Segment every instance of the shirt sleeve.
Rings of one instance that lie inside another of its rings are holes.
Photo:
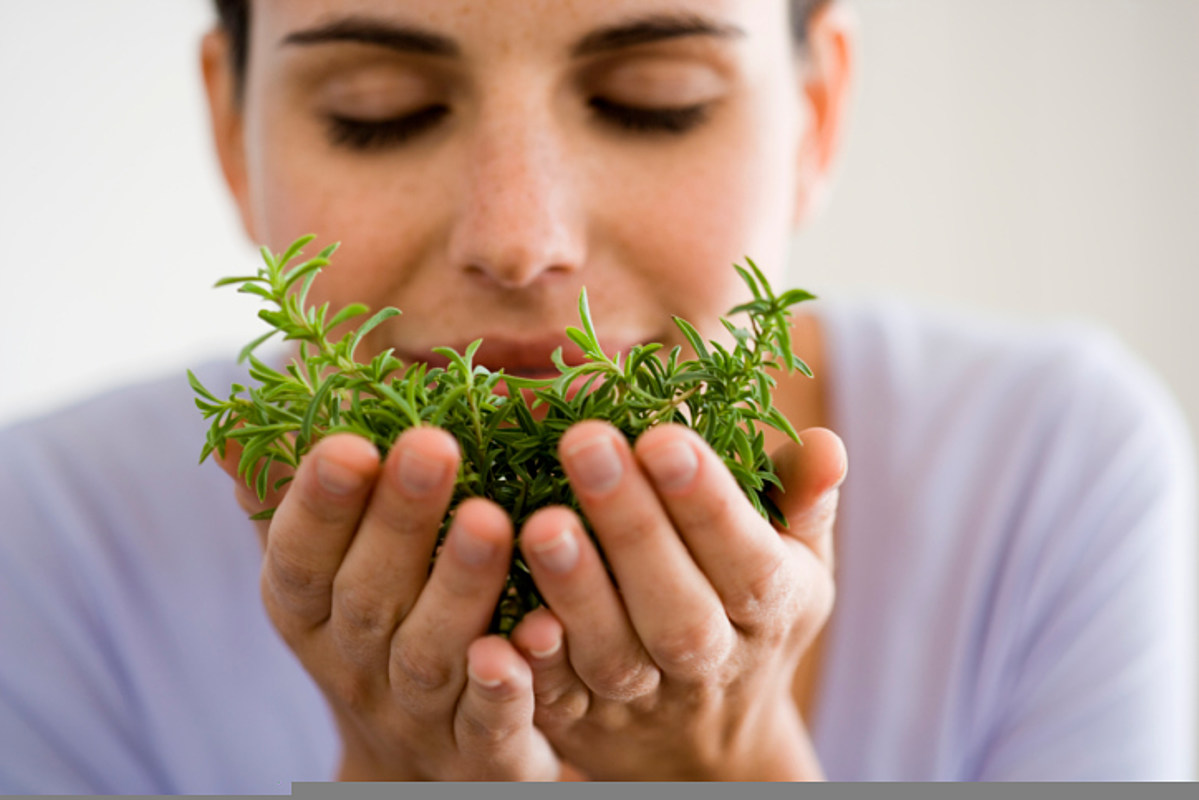
[[[0,431],[0,794],[286,794],[292,781],[326,780],[336,773],[341,739],[320,689],[272,627],[260,600],[261,552],[252,527],[232,496],[228,478],[215,464],[196,464],[207,423],[195,412],[190,388],[179,373],[153,381],[129,386]],[[208,385],[228,385],[242,368],[213,361],[198,371]]]
[[[1196,747],[1195,694],[1196,475],[1190,433],[1168,391],[1114,339],[1106,336],[1094,342],[1061,374],[1068,387],[1060,413],[1063,423],[1048,432],[1036,494],[1029,508],[1031,535],[1022,553],[1023,604],[1014,614],[1004,690],[974,760],[978,780],[1193,780]]]
[[[51,461],[45,458],[22,431],[0,434],[0,654],[0,794],[81,794],[119,792],[156,792],[162,788],[138,753],[145,750],[136,725],[138,714],[127,686],[123,686],[112,645],[104,633],[103,614],[91,576],[84,567],[89,557],[87,541],[69,532],[88,529],[87,506],[65,491]]]

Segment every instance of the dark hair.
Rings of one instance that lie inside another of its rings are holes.
[[[228,36],[231,44],[230,57],[239,86],[244,80],[248,60],[249,28],[250,21],[249,0],[215,0],[216,8],[220,26]]]
[[[245,75],[248,58],[250,16],[250,0],[214,0],[220,24],[231,40],[230,55],[240,88]],[[798,46],[806,42],[808,25],[814,13],[830,0],[789,0],[790,12],[790,23],[794,40]]]

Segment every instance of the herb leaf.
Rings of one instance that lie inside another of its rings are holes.
[[[271,328],[240,351],[239,363],[249,359],[252,388],[234,384],[222,400],[189,371],[188,378],[202,416],[212,422],[201,451],[201,462],[233,440],[243,447],[237,472],[262,500],[270,488],[268,468],[277,462],[294,468],[318,439],[334,431],[352,432],[371,440],[384,456],[403,431],[423,424],[443,427],[458,439],[463,456],[450,508],[468,496],[487,496],[509,511],[517,530],[535,510],[550,505],[579,506],[556,456],[559,439],[571,424],[587,417],[607,420],[632,441],[653,426],[673,421],[691,426],[718,452],[758,512],[779,526],[787,524],[768,492],[779,485],[760,426],[773,427],[799,442],[795,428],[771,401],[772,369],[798,370],[811,378],[809,367],[791,351],[790,307],[815,297],[800,288],[776,296],[762,271],[747,257],[748,268],[734,265],[753,298],[728,312],[748,315],[748,328],[720,319],[734,345],[704,339],[696,327],[677,316],[673,319],[696,355],[687,360],[677,345],[665,354],[660,343],[644,344],[610,356],[602,350],[584,289],[578,307],[581,328],[567,328],[566,335],[584,351],[584,363],[568,367],[558,350],[551,359],[560,373],[556,378],[534,379],[493,372],[472,362],[481,339],[460,353],[446,347],[434,350],[449,361],[446,369],[403,363],[388,350],[360,363],[354,355],[367,334],[401,311],[385,307],[339,339],[331,339],[331,330],[370,311],[359,302],[333,312],[307,303],[308,290],[338,245],[328,246],[317,257],[289,268],[315,236],[298,238],[280,255],[262,247],[263,263],[256,275],[225,278],[215,284],[259,296],[269,305],[258,314]],[[508,634],[523,615],[543,603],[518,547],[492,623],[492,631]],[[283,370],[274,369],[252,354],[260,345],[275,335],[298,342],[298,351]],[[448,528],[448,515],[439,532],[439,546]],[[269,520],[273,508],[253,516]],[[508,394],[496,394],[501,381],[507,385]],[[585,375],[582,390],[570,390]]]

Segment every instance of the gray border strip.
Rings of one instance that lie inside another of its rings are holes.
[[[1173,783],[825,783],[802,784],[782,783],[551,783],[477,784],[455,782],[442,784],[388,783],[335,784],[329,783],[293,783],[293,796],[302,800],[323,800],[327,798],[351,798],[355,800],[400,799],[456,800],[475,797],[490,800],[540,800],[544,799],[591,800],[602,798],[651,798],[655,800],[730,800],[836,798],[867,800],[871,798],[927,800],[957,800],[961,798],[1028,798],[1122,800],[1145,797],[1194,800],[1199,794],[1195,784]]]
[[[1055,782],[966,783],[890,782],[856,783],[645,783],[623,782],[597,783],[344,783],[293,782],[291,796],[305,800],[332,798],[407,800],[459,800],[479,797],[488,800],[539,800],[549,798],[571,800],[596,800],[600,798],[650,798],[654,800],[703,800],[707,798],[722,800],[841,798],[848,800],[897,800],[941,800],[1009,798],[1048,798],[1052,800],[1127,800],[1145,798],[1194,800],[1199,794],[1196,783],[1077,783]],[[172,797],[167,795],[56,795],[60,797],[110,798],[117,800]],[[280,795],[188,795],[193,798],[240,797],[268,797]],[[36,797],[32,795],[10,795],[17,797]]]

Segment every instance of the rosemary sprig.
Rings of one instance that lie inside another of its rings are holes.
[[[271,487],[270,469],[276,462],[294,468],[318,439],[338,431],[365,436],[385,455],[402,431],[421,424],[442,427],[456,437],[463,454],[451,508],[468,496],[488,497],[507,510],[517,528],[536,510],[551,504],[581,510],[556,456],[559,439],[570,426],[582,419],[607,419],[632,442],[646,429],[669,421],[691,426],[716,450],[760,514],[784,526],[786,522],[767,492],[780,484],[764,445],[763,426],[774,427],[798,442],[797,432],[770,399],[776,383],[772,369],[798,370],[811,377],[809,367],[792,353],[788,318],[791,307],[814,296],[798,288],[776,295],[754,261],[735,267],[753,298],[728,312],[748,316],[748,329],[721,318],[734,343],[731,348],[703,337],[687,320],[673,318],[696,355],[686,359],[678,345],[666,353],[661,343],[639,344],[622,354],[606,354],[599,344],[584,289],[579,299],[580,326],[567,328],[566,335],[583,350],[584,362],[568,367],[559,349],[551,356],[560,374],[554,379],[528,379],[472,364],[480,339],[461,352],[438,347],[448,366],[432,368],[421,362],[404,365],[389,349],[360,362],[356,352],[366,333],[401,311],[385,307],[339,338],[330,338],[334,327],[370,313],[365,305],[355,303],[335,311],[307,303],[310,287],[337,247],[331,245],[314,258],[291,266],[315,236],[304,236],[279,255],[262,248],[263,265],[255,275],[225,278],[216,284],[260,297],[268,305],[257,314],[271,329],[242,349],[238,362],[249,360],[250,386],[234,384],[222,401],[188,371],[198,408],[210,423],[200,462],[216,451],[223,457],[230,440],[243,446],[237,472],[263,500]],[[543,603],[518,547],[515,551],[506,590],[493,617],[492,630],[507,634],[525,613]],[[298,343],[297,353],[281,372],[254,356],[255,349],[276,334]],[[448,530],[448,515],[439,532],[438,547]],[[509,387],[506,396],[495,392],[501,380]],[[581,377],[582,390],[569,391]],[[255,516],[268,519],[274,509]],[[276,490],[291,478],[275,481]]]

